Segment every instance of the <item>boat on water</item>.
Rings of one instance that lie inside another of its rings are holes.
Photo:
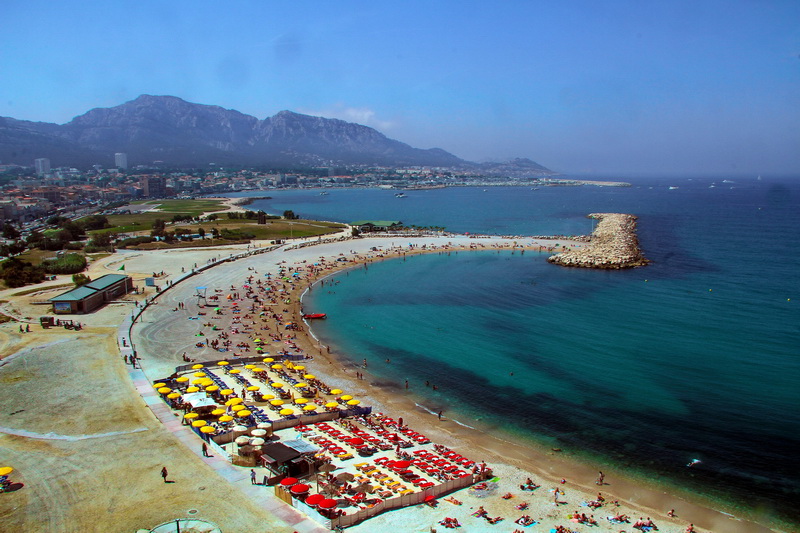
[[[400,192],[402,193],[396,193],[395,196],[397,198],[405,198],[407,197],[404,193]]]
[[[329,195],[329,193],[324,191],[322,192],[320,192],[319,195],[323,196],[325,195]]]
[[[671,186],[670,185],[669,190],[675,190],[679,188],[676,186]]]
[[[313,313],[311,314],[303,314],[302,317],[304,319],[324,319],[328,316],[324,313]]]

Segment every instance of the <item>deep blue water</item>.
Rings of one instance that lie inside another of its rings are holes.
[[[337,275],[334,288],[312,291],[305,308],[328,313],[328,321],[313,326],[316,334],[358,362],[367,357],[371,372],[387,383],[402,386],[406,378],[426,406],[445,409],[451,417],[485,430],[502,429],[552,445],[576,450],[587,449],[604,460],[638,472],[655,473],[709,495],[734,499],[746,494],[784,514],[800,497],[800,226],[800,181],[765,180],[722,184],[706,180],[648,181],[629,188],[566,187],[552,188],[464,188],[407,192],[408,198],[397,200],[389,190],[335,190],[325,197],[313,191],[270,192],[274,200],[256,202],[250,208],[276,212],[291,209],[305,217],[349,222],[360,219],[398,219],[408,224],[443,226],[452,231],[506,234],[575,234],[591,232],[590,212],[613,211],[638,214],[640,241],[651,266],[622,272],[566,269],[547,264],[544,255],[533,253],[464,252],[387,261]],[[686,469],[687,461],[701,458],[702,464]],[[425,380],[437,385],[437,391],[424,387]]]

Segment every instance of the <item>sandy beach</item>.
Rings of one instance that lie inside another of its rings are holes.
[[[21,290],[4,291],[2,312],[30,323],[32,333],[19,333],[17,321],[0,326],[0,378],[6,413],[0,423],[1,461],[15,467],[15,478],[26,486],[0,498],[0,518],[17,529],[43,529],[37,525],[47,522],[49,531],[133,530],[150,527],[195,510],[227,531],[315,531],[315,524],[287,511],[278,516],[271,490],[250,488],[246,468],[240,475],[220,475],[211,462],[199,456],[200,439],[180,441],[154,417],[138,392],[131,368],[122,361],[116,341],[124,334],[118,329],[136,301],[154,295],[152,287],[90,315],[71,316],[87,325],[81,332],[42,331],[36,319],[48,308],[34,304],[67,289],[43,289],[44,293],[13,296]],[[455,517],[466,531],[548,531],[560,524],[576,531],[632,531],[636,519],[650,517],[661,531],[680,532],[693,522],[697,531],[768,531],[768,517],[737,518],[708,507],[690,496],[626,478],[620,473],[605,469],[603,485],[597,485],[598,465],[582,464],[563,453],[510,441],[507,436],[485,434],[460,425],[446,415],[442,419],[418,407],[418,398],[398,384],[377,383],[364,368],[364,379],[355,379],[356,367],[302,331],[295,343],[313,358],[306,366],[324,382],[363,399],[374,411],[403,417],[411,427],[443,445],[491,466],[500,486],[495,495],[482,499],[463,489],[451,495],[462,504],[441,500],[435,508],[423,505],[386,513],[353,527],[352,531],[444,531],[440,519]],[[172,373],[185,352],[199,361],[219,361],[220,353],[195,350],[196,324],[174,310],[180,302],[196,312],[196,286],[224,288],[241,285],[251,272],[276,273],[280,264],[297,265],[324,257],[334,266],[319,276],[366,262],[388,260],[400,254],[520,246],[532,251],[555,243],[531,239],[472,239],[464,237],[414,238],[412,251],[408,239],[375,238],[340,241],[303,247],[286,246],[273,252],[221,264],[172,287],[161,295],[134,326],[131,336],[141,358],[142,377],[152,381]],[[143,278],[164,271],[156,283],[162,286],[197,265],[247,250],[246,246],[148,252],[122,251],[93,263],[89,275],[118,272],[121,267],[143,288]],[[300,314],[299,296],[308,284],[296,284],[288,310],[293,317]],[[166,462],[179,482],[165,486],[156,471]],[[576,512],[595,516],[597,527],[575,523],[567,515]],[[491,517],[502,516],[504,520],[494,525],[472,515],[482,504]],[[538,523],[525,529],[513,521],[526,514]],[[632,518],[630,523],[611,523],[606,517],[622,513]],[[529,477],[541,487],[529,492],[518,487]],[[114,515],[88,521],[99,509],[115,509]],[[584,504],[598,499],[599,492],[606,502],[594,510]],[[42,504],[53,501],[58,503],[42,512]],[[99,482],[110,490],[92,491]],[[58,279],[51,286],[65,285],[65,279]],[[335,262],[341,256],[356,262]],[[675,518],[665,515],[674,508]],[[560,492],[554,504],[554,488]]]

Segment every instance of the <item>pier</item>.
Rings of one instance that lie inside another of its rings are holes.
[[[574,267],[608,269],[616,269],[629,268],[647,265],[649,261],[642,255],[636,234],[636,216],[628,214],[614,213],[592,213],[587,217],[598,220],[597,226],[593,232],[588,246],[556,254],[548,258],[549,262],[563,266]]]

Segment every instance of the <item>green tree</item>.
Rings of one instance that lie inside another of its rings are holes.
[[[90,277],[82,273],[77,273],[72,276],[72,280],[76,287],[79,287],[91,281]]]
[[[153,221],[152,227],[151,236],[163,236],[165,232],[166,224],[163,219],[158,218]]]
[[[290,220],[297,219],[300,217],[291,210],[285,210],[283,214],[283,218]]]
[[[43,281],[45,277],[45,272],[43,268],[33,265],[29,262],[22,261],[18,258],[14,257],[3,262],[0,266],[0,278],[5,282],[8,287],[14,288]]]
[[[110,225],[106,216],[100,215],[92,215],[85,218],[82,222],[85,230],[97,230],[105,228]]]
[[[200,235],[201,239],[204,239],[206,234],[205,228],[199,227],[198,231],[196,232]]]
[[[9,223],[5,223],[3,226],[2,233],[3,238],[11,240],[16,239],[20,237],[20,233],[15,226]]]

